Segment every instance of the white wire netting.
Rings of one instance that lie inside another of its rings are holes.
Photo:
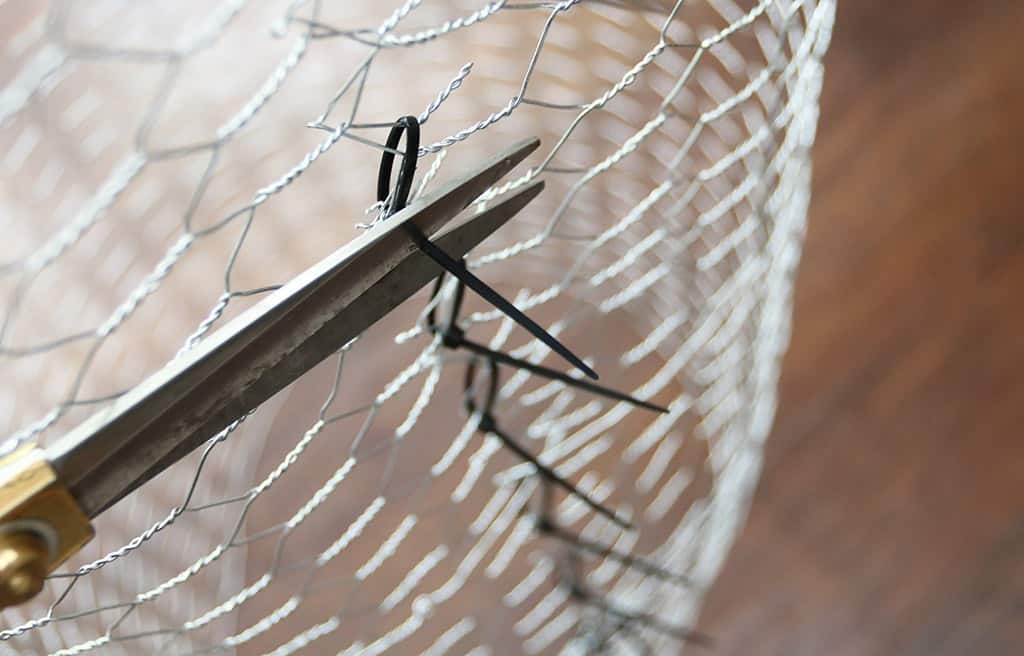
[[[2,407],[9,447],[29,439],[45,445],[267,293],[356,235],[373,204],[384,122],[419,114],[425,137],[417,188],[424,189],[522,137],[538,135],[544,144],[510,179],[512,186],[543,177],[545,194],[471,254],[471,267],[595,366],[607,384],[670,407],[664,416],[502,368],[495,417],[527,451],[634,526],[627,531],[541,478],[461,409],[466,354],[446,348],[423,326],[427,289],[274,398],[98,518],[96,538],[55,576],[37,601],[4,612],[2,653],[421,653],[672,652],[685,649],[702,599],[744,518],[774,410],[779,361],[787,340],[791,286],[804,228],[822,67],[835,9],[831,0],[620,0],[616,2],[476,0],[80,3],[0,1],[0,203],[7,242],[0,267]],[[477,341],[556,368],[564,364],[485,304],[469,299],[461,325]]]

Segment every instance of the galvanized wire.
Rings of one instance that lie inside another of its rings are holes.
[[[5,451],[31,438],[42,442],[105,404],[360,228],[389,120],[417,111],[427,134],[419,191],[469,157],[534,132],[548,138],[529,168],[479,202],[542,176],[549,183],[545,205],[474,254],[469,263],[597,364],[606,379],[670,407],[667,415],[651,415],[518,372],[504,372],[496,413],[537,459],[636,526],[625,531],[570,495],[555,498],[533,466],[513,458],[476,414],[460,416],[457,391],[468,356],[445,347],[424,323],[424,300],[340,349],[331,364],[211,438],[206,446],[100,518],[98,539],[51,581],[44,601],[6,612],[0,651],[54,653],[488,653],[680,650],[746,511],[774,409],[779,360],[787,342],[791,287],[806,215],[817,101],[834,11],[832,0],[551,2],[457,1],[250,3],[230,0],[210,10],[203,2],[145,9],[113,3],[0,6],[7,55],[0,71],[0,156],[12,254],[1,265],[0,365],[9,384],[1,401],[11,429]],[[494,311],[478,305],[461,317],[460,328],[486,337],[487,346],[539,363],[548,353]]]

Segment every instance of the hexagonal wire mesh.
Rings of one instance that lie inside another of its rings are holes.
[[[586,358],[613,385],[670,407],[662,416],[502,367],[495,414],[505,433],[634,527],[627,531],[543,479],[461,408],[466,354],[445,348],[424,326],[425,290],[287,389],[97,519],[97,536],[29,605],[5,611],[5,653],[514,653],[679,650],[687,646],[698,609],[745,515],[774,408],[779,359],[787,341],[791,284],[805,222],[818,95],[834,11],[831,0],[648,0],[588,1],[434,0],[134,3],[8,0],[0,5],[6,54],[0,67],[0,160],[8,253],[0,267],[3,303],[0,361],[6,382],[0,401],[12,444],[32,438],[45,444],[357,233],[372,203],[384,123],[415,113],[425,123],[419,190],[524,136],[539,135],[544,145],[514,176],[513,186],[543,176],[547,192],[472,254],[470,266]],[[549,366],[563,366],[542,346],[489,307],[469,299],[460,324],[478,341]]]

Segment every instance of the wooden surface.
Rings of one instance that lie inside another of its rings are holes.
[[[767,451],[764,474],[747,525],[708,600],[701,627],[717,638],[719,654],[926,654],[1024,654],[1024,192],[1024,3],[1009,0],[969,3],[913,1],[841,0],[825,83],[810,228],[798,284],[793,340],[783,375],[780,410]]]

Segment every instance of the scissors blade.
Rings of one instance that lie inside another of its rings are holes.
[[[86,514],[92,518],[186,455],[237,418],[243,416],[372,325],[439,274],[442,268],[420,251],[400,226],[412,220],[431,235],[537,146],[526,141],[480,167],[479,172],[445,186],[438,193],[403,210],[305,272],[231,322],[49,446],[46,457]],[[544,188],[539,180],[497,201],[481,212],[433,238],[448,252],[462,256],[509,220]]]
[[[396,220],[402,222],[412,217],[411,225],[415,225],[426,235],[433,234],[441,224],[461,212],[539,147],[540,141],[536,138],[529,138],[516,143],[504,151],[485,161],[464,175],[453,180],[440,187],[438,191],[428,196],[413,201],[402,210],[391,216],[384,224]]]

